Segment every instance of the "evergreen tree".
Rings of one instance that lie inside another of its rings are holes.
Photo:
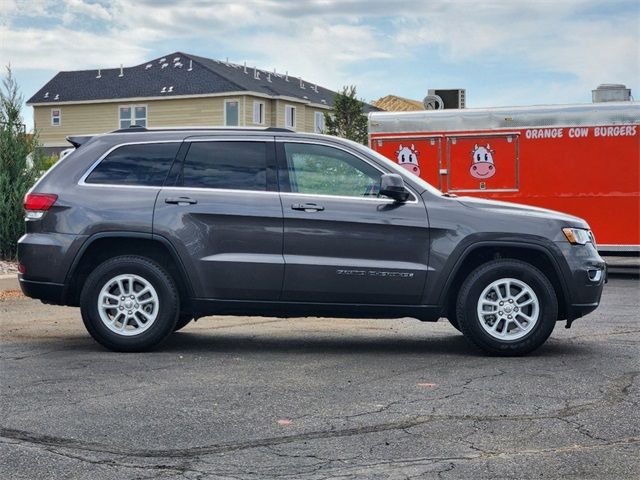
[[[23,199],[26,192],[35,182],[40,174],[43,163],[43,157],[41,151],[36,149],[37,143],[37,137],[26,133],[21,114],[23,99],[11,69],[8,65],[0,89],[0,258],[8,260],[16,259],[17,241],[24,232],[24,220]]]
[[[345,86],[340,93],[336,94],[334,98],[334,105],[331,113],[325,113],[325,133],[349,139],[366,145],[368,141],[368,122],[366,117],[363,112],[364,100],[356,98],[356,86]]]

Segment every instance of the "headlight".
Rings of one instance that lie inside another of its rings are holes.
[[[575,228],[563,228],[562,230],[565,236],[570,243],[576,245],[574,244],[584,245],[589,242],[593,242],[593,236],[590,230]]]

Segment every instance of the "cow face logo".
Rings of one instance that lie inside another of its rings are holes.
[[[470,174],[474,177],[480,179],[486,179],[494,176],[496,171],[493,157],[494,151],[490,149],[490,145],[486,143],[486,146],[479,146],[477,143],[472,151],[472,163],[470,167]]]
[[[420,175],[420,168],[418,162],[417,157],[419,153],[413,144],[409,147],[400,144],[397,152],[396,152],[398,164],[412,173],[418,176]]]

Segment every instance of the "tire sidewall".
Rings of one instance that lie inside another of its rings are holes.
[[[177,320],[179,303],[176,288],[170,276],[158,265],[153,262],[142,257],[127,256],[114,258],[103,263],[89,275],[86,282],[81,295],[81,310],[84,323],[91,336],[104,346],[110,349],[120,351],[140,351],[149,349],[161,342],[174,330]],[[158,296],[158,314],[153,324],[145,331],[138,335],[128,336],[119,335],[111,330],[102,322],[98,309],[98,296],[105,284],[115,277],[122,274],[131,274],[140,276],[150,283],[154,288]]]
[[[553,287],[545,275],[533,266],[521,261],[497,260],[480,267],[470,275],[461,288],[457,311],[457,321],[463,333],[478,346],[489,353],[501,355],[521,355],[529,352],[537,348],[544,343],[554,329],[557,318],[557,299]],[[515,278],[527,284],[535,293],[539,302],[539,313],[538,320],[530,332],[517,340],[500,340],[493,337],[483,329],[477,313],[477,306],[481,294],[487,286],[493,282],[503,278]]]

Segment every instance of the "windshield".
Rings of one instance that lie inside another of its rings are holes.
[[[353,147],[368,155],[376,158],[382,162],[396,173],[400,175],[404,178],[408,178],[412,182],[417,184],[421,187],[433,194],[438,195],[443,195],[442,192],[421,178],[409,172],[378,152],[366,146],[350,140],[344,139],[340,139],[347,142]]]

